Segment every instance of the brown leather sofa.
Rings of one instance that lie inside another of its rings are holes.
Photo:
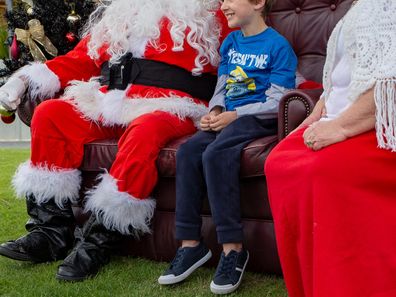
[[[289,93],[282,99],[279,114],[279,134],[253,141],[243,150],[240,176],[241,188],[241,205],[245,236],[245,244],[250,253],[251,258],[248,269],[252,271],[276,274],[281,274],[274,234],[274,228],[267,193],[266,179],[263,170],[265,159],[274,146],[300,123],[311,111],[321,92],[320,90],[296,90]],[[320,82],[326,53],[326,43],[334,26],[350,7],[352,0],[277,0],[269,19],[269,23],[289,40],[295,50],[299,60],[299,70],[306,79]],[[179,244],[174,240],[175,196],[175,153],[179,145],[189,137],[185,137],[171,142],[161,151],[157,161],[159,174],[159,180],[153,194],[157,201],[157,206],[152,224],[152,234],[144,236],[139,242],[131,239],[126,242],[124,252],[130,255],[143,257],[159,261],[168,261],[172,259]],[[104,168],[110,168],[117,150],[117,139],[111,139],[104,141],[93,142],[85,145],[85,156],[80,168],[82,170],[84,186],[82,191],[93,184],[96,176]],[[202,211],[203,222],[202,234],[205,241],[216,255],[209,264],[216,265],[220,249],[216,240],[216,233],[211,218],[208,204],[206,201]],[[19,116],[26,124],[30,123],[31,116],[36,102],[30,102],[25,100],[18,110]],[[80,208],[76,206],[74,210],[78,219],[83,219]]]

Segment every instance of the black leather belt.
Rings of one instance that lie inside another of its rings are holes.
[[[130,53],[122,58],[120,63],[109,66],[108,62],[103,63],[101,67],[101,85],[108,85],[109,90],[116,89],[125,90],[129,83],[179,90],[187,93],[194,97],[208,101],[211,99],[217,82],[217,76],[210,74],[203,74],[199,76],[195,76],[185,69],[172,65],[166,63],[150,60],[134,58]]]

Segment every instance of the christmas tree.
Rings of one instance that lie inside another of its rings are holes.
[[[51,59],[57,55],[61,55],[66,53],[72,49],[79,41],[79,34],[82,27],[91,13],[94,9],[97,1],[93,0],[17,0],[13,2],[13,9],[6,14],[10,35],[7,40],[10,46],[10,59],[4,59],[4,67],[0,71],[0,77],[6,78],[16,70],[31,61],[43,61]]]

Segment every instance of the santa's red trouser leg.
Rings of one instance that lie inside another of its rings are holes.
[[[154,211],[155,201],[149,197],[157,181],[156,159],[161,148],[171,140],[186,135],[194,133],[196,129],[192,121],[188,119],[182,120],[176,116],[168,113],[159,111],[143,115],[131,122],[127,128],[117,127],[104,127],[85,119],[70,103],[60,100],[49,100],[41,104],[36,110],[32,122],[32,143],[31,160],[21,165],[15,174],[13,182],[18,195],[23,196],[30,193],[34,195],[38,202],[48,200],[48,197],[55,197],[55,201],[61,206],[68,200],[72,201],[78,199],[81,179],[79,169],[83,156],[84,144],[94,140],[120,137],[118,153],[110,171],[101,176],[101,181],[96,188],[87,193],[88,199],[86,208],[100,215],[105,226],[109,229],[115,229],[127,235],[132,230],[144,233],[149,231],[148,223]]]
[[[18,196],[23,197],[32,193],[38,203],[54,198],[56,203],[61,206],[68,200],[74,201],[78,199],[81,179],[80,172],[77,168],[80,166],[83,156],[84,150],[84,144],[94,140],[119,137],[125,128],[117,127],[110,128],[101,126],[83,118],[82,114],[77,111],[70,103],[57,99],[46,101],[40,104],[35,110],[31,125],[31,160],[20,165],[13,179],[13,184]]]
[[[316,152],[309,149],[304,145],[302,137],[303,129],[292,134],[278,145],[271,153],[266,163],[266,174],[268,182],[270,202],[273,214],[278,247],[285,281],[290,297],[396,297],[396,284],[394,280],[396,273],[396,238],[395,234],[396,226],[395,214],[396,210],[396,153],[377,148],[375,132],[369,132],[333,145]]]
[[[150,231],[149,224],[154,212],[155,200],[149,197],[157,181],[156,161],[160,150],[166,143],[174,138],[193,133],[195,128],[191,120],[181,120],[176,116],[163,112],[153,112],[139,117],[132,121],[126,129],[119,141],[117,155],[109,173],[102,174],[96,187],[88,192],[85,209],[93,213],[83,228],[78,228],[76,234],[76,240],[86,243],[77,245],[58,268],[57,278],[68,281],[83,280],[96,274],[99,268],[107,263],[113,248],[118,246],[122,239],[119,233],[126,234],[139,235]]]
[[[157,181],[157,172],[156,161],[160,151],[169,141],[195,132],[196,128],[190,119],[182,120],[176,116],[165,112],[157,111],[139,117],[130,123],[119,142],[119,150],[109,173],[103,174],[97,187],[88,193],[89,199],[85,207],[100,216],[104,225],[109,229],[115,229],[125,234],[133,232],[144,233],[149,231],[149,222],[154,212],[155,202],[150,195]]]

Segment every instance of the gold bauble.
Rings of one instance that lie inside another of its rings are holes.
[[[80,15],[79,15],[74,11],[73,11],[68,15],[67,19],[66,19],[69,24],[74,25],[80,21],[81,19]]]
[[[29,7],[26,12],[27,12],[28,15],[32,16],[34,13],[34,11],[32,7]]]

